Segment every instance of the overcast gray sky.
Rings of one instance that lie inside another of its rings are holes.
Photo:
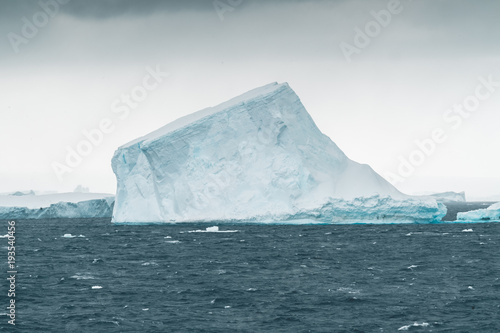
[[[500,86],[485,87],[481,80],[500,83],[500,1],[433,0],[405,1],[352,0],[346,1],[298,0],[294,1],[220,0],[216,10],[213,1],[60,0],[22,1],[0,0],[0,143],[0,193],[28,189],[70,191],[81,184],[97,192],[115,192],[116,182],[109,162],[117,147],[186,114],[217,104],[253,88],[272,82],[289,82],[317,124],[351,159],[371,165],[380,175],[398,175],[397,187],[408,193],[435,191],[466,191],[471,200],[495,196],[500,199],[500,112]],[[85,137],[82,132],[98,128],[103,119],[111,122],[112,128],[71,171],[57,178],[53,163],[65,165],[68,147],[75,150]],[[131,93],[149,75],[147,67],[169,73],[127,114],[113,112],[122,95]],[[446,140],[435,145],[419,165],[411,165],[412,171],[401,176],[401,159],[417,161],[421,150],[414,141],[427,142],[435,129],[441,129]],[[473,101],[478,88],[482,96],[471,112],[446,111],[455,106]],[[356,44],[357,30],[375,29],[367,45]],[[385,13],[389,8],[398,8],[383,25],[376,22],[372,12]],[[345,45],[357,48],[346,60]]]

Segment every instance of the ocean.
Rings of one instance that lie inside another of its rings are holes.
[[[230,224],[208,224],[144,225],[112,225],[109,219],[34,220],[16,221],[16,326],[9,324],[6,309],[9,304],[7,273],[7,238],[0,239],[3,268],[0,272],[0,332],[399,332],[500,332],[500,223],[459,224],[321,225],[252,225]],[[0,223],[0,235],[7,234],[7,221]]]

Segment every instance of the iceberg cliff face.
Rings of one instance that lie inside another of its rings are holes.
[[[216,107],[205,109],[178,120],[146,136],[133,141],[119,148],[112,159],[112,165],[117,178],[117,191],[113,217],[113,222],[257,221],[279,221],[306,218],[326,222],[390,219],[423,220],[439,220],[446,212],[444,206],[431,199],[418,200],[402,194],[369,167],[352,161],[326,136],[321,133],[303,106],[298,97],[288,85],[275,83],[251,91]]]

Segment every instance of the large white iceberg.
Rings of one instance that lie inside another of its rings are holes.
[[[457,215],[457,220],[464,221],[469,221],[473,222],[478,221],[486,221],[484,222],[499,221],[500,223],[500,202],[495,204],[494,204],[485,209],[482,209],[465,212],[459,212]]]
[[[417,198],[404,195],[380,176],[369,166],[351,161],[328,137],[321,133],[293,90],[286,84],[273,83],[253,90],[215,107],[205,109],[177,120],[147,135],[118,148],[112,160],[112,166],[117,178],[117,190],[112,222],[128,223],[147,222],[237,221],[271,222],[304,219],[326,222],[368,222],[372,221],[427,222],[439,220],[446,214],[446,207],[431,198]]]

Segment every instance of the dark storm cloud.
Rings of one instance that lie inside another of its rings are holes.
[[[134,0],[87,0],[83,1],[79,0],[74,0],[64,6],[64,11],[69,14],[78,17],[85,17],[102,18],[125,15],[147,15],[155,12],[189,10],[204,11],[213,9],[213,5],[211,0],[184,0],[180,1],[170,0],[144,0],[140,1]]]
[[[60,10],[65,13],[76,17],[100,19],[126,15],[135,16],[147,15],[159,12],[194,11],[213,11],[214,7],[213,0],[71,0],[67,3],[60,6]],[[40,10],[39,1],[27,0],[0,0],[0,17],[8,17],[12,15],[28,15],[36,11]],[[251,3],[286,3],[316,1],[327,1],[325,0],[218,0],[231,6],[242,6]],[[58,0],[40,0],[44,3]],[[347,0],[333,0],[334,2],[345,1]]]

